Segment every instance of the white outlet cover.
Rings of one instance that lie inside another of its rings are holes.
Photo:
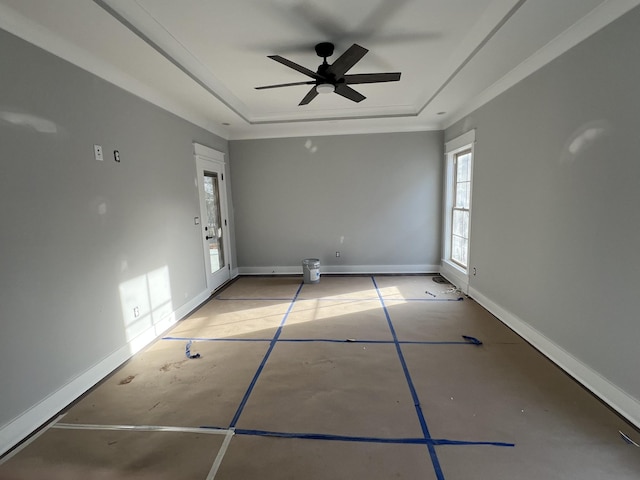
[[[94,154],[95,160],[100,161],[104,161],[102,148],[100,145],[95,145],[94,143]]]

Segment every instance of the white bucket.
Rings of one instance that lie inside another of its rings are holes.
[[[304,279],[304,283],[319,283],[320,277],[320,263],[319,259],[315,258],[310,258],[302,260],[303,275]]]

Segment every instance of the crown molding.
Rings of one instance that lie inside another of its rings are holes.
[[[0,4],[0,28],[31,44],[44,50],[120,88],[169,112],[225,139],[229,139],[229,131],[220,128],[207,118],[193,112],[189,109],[148,85],[141,82],[107,62],[101,60],[86,50],[66,40],[40,24],[33,21],[4,5]]]
[[[629,11],[640,4],[640,0],[606,0],[580,20],[564,31],[493,84],[486,89],[447,119],[443,127],[448,128],[546,65]]]

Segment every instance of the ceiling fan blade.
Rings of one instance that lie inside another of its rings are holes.
[[[360,102],[366,98],[365,96],[356,91],[345,84],[338,84],[335,89],[335,93],[355,102]]]
[[[344,75],[344,79],[346,84],[363,84],[368,83],[389,82],[400,81],[401,72],[393,72],[391,73],[374,73],[360,74]]]
[[[318,95],[318,93],[315,86],[314,86],[301,101],[298,106],[310,104],[309,103]]]
[[[311,85],[317,83],[314,81],[308,81],[304,82],[297,82],[291,83],[279,84],[264,86],[255,87],[256,90],[268,89],[284,87],[292,86],[305,85]]]
[[[369,51],[357,44],[354,44],[346,51],[328,68],[327,72],[334,74],[337,78],[341,77],[361,59]]]
[[[267,57],[286,66],[317,80],[326,80],[321,76],[309,69],[278,55],[271,55]]]

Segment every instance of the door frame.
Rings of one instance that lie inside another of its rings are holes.
[[[196,162],[198,199],[200,210],[200,233],[202,242],[205,278],[208,290],[212,292],[231,279],[231,248],[229,231],[230,227],[230,221],[228,211],[227,183],[225,153],[194,142],[194,157]],[[223,232],[223,250],[226,266],[211,274],[211,262],[209,252],[209,241],[205,238],[204,223],[207,214],[204,197],[204,171],[210,171],[220,174],[219,183],[220,209]]]

